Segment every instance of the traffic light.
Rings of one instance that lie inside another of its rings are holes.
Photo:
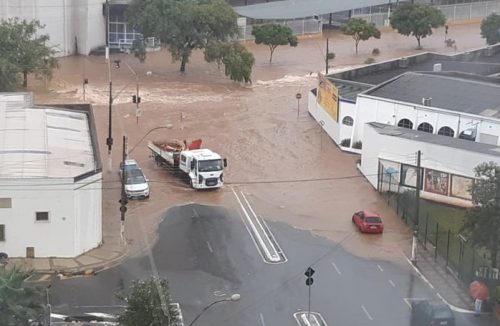
[[[134,95],[133,94],[132,99],[133,103],[141,103],[141,97]]]

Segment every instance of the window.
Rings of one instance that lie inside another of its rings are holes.
[[[0,241],[5,241],[5,225],[1,224],[0,225]]]
[[[36,221],[49,221],[49,212],[36,212]]]
[[[446,127],[442,127],[438,130],[438,134],[441,135],[445,136],[454,137],[454,130],[449,127],[445,126]]]
[[[0,198],[0,208],[12,208],[12,199],[10,198]]]
[[[342,121],[342,124],[349,126],[353,126],[353,118],[349,116],[345,116]]]
[[[420,131],[426,132],[429,133],[433,133],[433,126],[431,124],[424,122],[419,125],[417,129]]]
[[[398,126],[403,128],[412,129],[413,129],[413,123],[408,119],[402,119],[398,122]]]

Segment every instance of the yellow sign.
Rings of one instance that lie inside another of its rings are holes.
[[[338,96],[338,90],[335,85],[331,82],[323,75],[319,72],[318,77],[319,80],[317,96],[317,101],[323,108],[334,120],[338,122],[339,103]]]

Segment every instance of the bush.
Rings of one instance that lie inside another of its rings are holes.
[[[335,57],[335,53],[331,52],[330,51],[327,55],[327,59],[329,60],[333,60]]]
[[[362,149],[362,141],[357,141],[353,144],[352,148],[358,149]]]
[[[380,54],[380,50],[378,48],[374,48],[372,51],[372,55],[376,56]]]
[[[364,62],[366,64],[371,64],[375,62],[375,59],[371,57],[367,58]]]
[[[351,139],[343,139],[340,144],[340,146],[345,147],[350,147]]]

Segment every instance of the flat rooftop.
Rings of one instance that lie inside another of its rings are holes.
[[[38,107],[32,105],[32,95],[28,93],[0,93],[0,178],[46,178],[75,177],[97,169],[98,158],[94,157],[94,152],[87,113],[52,107]]]
[[[468,140],[439,135],[416,130],[410,129],[374,122],[367,123],[379,134],[383,135],[407,139],[409,140],[433,144],[460,149],[473,153],[480,153],[500,157],[500,147]]]
[[[458,73],[432,73],[426,72],[420,73],[412,72],[408,72],[399,76],[388,82],[367,91],[364,94],[413,104],[422,105],[422,98],[431,98],[431,102],[430,107],[445,109],[488,117],[500,118],[500,79],[496,78],[488,78],[470,74]]]

